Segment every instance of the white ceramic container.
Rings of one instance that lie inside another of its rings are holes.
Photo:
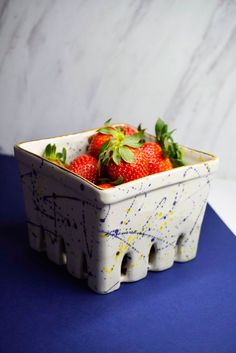
[[[69,163],[77,154],[86,152],[88,137],[95,133],[95,129],[72,135],[21,143],[15,146],[15,155],[18,160],[25,201],[30,246],[37,251],[46,251],[48,258],[58,264],[66,265],[68,272],[78,278],[87,278],[89,287],[97,293],[109,293],[119,288],[122,282],[130,282],[139,280],[147,276],[148,271],[160,271],[170,268],[175,261],[185,262],[191,260],[196,256],[201,226],[206,206],[211,179],[218,166],[218,158],[212,155],[181,146],[186,165],[169,171],[149,176],[108,189],[102,189],[80,177],[52,163],[41,157],[45,148],[48,143],[55,143],[59,150],[66,146]],[[154,140],[153,136],[147,135],[148,140]]]

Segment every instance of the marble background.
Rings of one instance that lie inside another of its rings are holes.
[[[142,0],[121,0],[117,1],[105,0],[40,0],[0,0],[0,153],[13,154],[13,145],[20,140],[48,137],[100,126],[108,117],[112,117],[114,122],[128,122],[136,125],[140,122],[152,132],[156,118],[160,116],[168,122],[171,128],[177,128],[176,139],[179,143],[219,155],[221,159],[221,166],[218,175],[223,178],[236,178],[235,138],[236,128],[236,0]]]

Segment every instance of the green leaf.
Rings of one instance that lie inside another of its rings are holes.
[[[109,162],[111,158],[108,156],[107,155],[104,159],[104,165],[107,166],[108,166]]]
[[[146,129],[142,129],[142,124],[140,123],[137,128],[138,131],[142,131]]]
[[[51,150],[51,144],[48,144],[45,149],[43,155],[43,157],[48,158],[46,157],[50,156]]]
[[[124,161],[128,163],[132,163],[134,159],[134,155],[132,151],[127,147],[126,146],[123,146],[119,147],[119,153],[121,157]]]
[[[182,159],[174,159],[170,158],[171,161],[174,167],[178,167],[186,165],[185,164]]]
[[[54,156],[56,155],[56,146],[54,143],[52,146],[51,154]]]
[[[143,131],[141,131],[139,132],[134,134],[130,136],[125,136],[124,140],[123,141],[123,145],[130,146],[128,147],[138,148],[142,146],[144,142],[143,141],[144,134]]]
[[[164,156],[170,159],[174,167],[182,165],[184,165],[184,163],[182,160],[182,154],[177,143],[174,142],[172,135],[173,134],[175,130],[169,131],[168,130],[168,126],[163,120],[159,118],[155,124],[156,142],[161,146],[163,153]]]
[[[97,130],[99,133],[105,134],[108,134],[114,136],[116,132],[115,131],[114,129],[109,129],[105,127]]]
[[[55,145],[48,144],[45,149],[45,150],[43,154],[44,157],[48,159],[55,160],[56,156],[55,152],[56,150],[56,145],[54,144]]]
[[[163,145],[163,153],[167,155],[166,156],[168,155],[169,143],[168,139],[166,138],[164,138]]]
[[[160,118],[159,117],[155,125],[155,132],[157,137],[160,137],[162,133],[162,131],[165,125],[164,121]]]
[[[62,154],[63,153],[59,152],[56,154],[56,158],[60,160],[62,159]]]
[[[177,129],[175,129],[174,129],[168,133],[170,137],[176,130]]]
[[[142,146],[144,143],[145,142],[136,142],[138,143],[134,142],[128,142],[130,143],[126,143],[123,145],[128,146],[134,148],[138,148]]]
[[[168,127],[165,123],[162,129],[162,134],[167,134],[168,130]]]
[[[119,165],[121,160],[121,156],[116,148],[113,152],[112,157],[113,160],[116,165]]]
[[[110,154],[110,150],[106,150],[100,154],[99,157],[98,162],[100,166],[103,165],[108,165],[109,162],[111,157]]]
[[[119,185],[123,183],[123,177],[121,176],[119,176],[116,180],[111,182],[113,185]]]
[[[67,152],[65,147],[63,147],[62,152],[62,161],[65,165],[67,154]]]
[[[105,121],[104,126],[109,126],[112,119],[113,118],[109,118],[109,119]]]

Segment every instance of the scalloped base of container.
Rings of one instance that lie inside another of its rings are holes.
[[[120,247],[114,249],[112,258],[116,258],[112,265],[110,259],[102,261],[102,267],[101,274],[97,275],[98,261],[95,264],[93,260],[88,258],[79,246],[71,251],[69,244],[66,243],[66,239],[60,238],[53,242],[49,234],[45,234],[41,231],[42,227],[35,227],[30,222],[28,223],[29,235],[29,241],[31,246],[34,250],[46,252],[48,259],[59,265],[65,265],[70,274],[79,279],[87,278],[89,287],[97,293],[109,293],[119,288],[122,282],[132,282],[140,280],[144,278],[148,275],[148,271],[162,271],[171,268],[175,262],[186,262],[195,258],[197,253],[197,249],[200,232],[200,225],[204,211],[202,207],[202,214],[198,220],[198,224],[191,233],[185,235],[181,234],[175,237],[171,236],[169,240],[164,241],[169,245],[163,248],[158,248],[157,242],[151,243],[149,248],[145,246],[145,251],[137,251],[137,244],[135,252],[129,249],[135,247],[131,244],[128,251],[120,254]]]

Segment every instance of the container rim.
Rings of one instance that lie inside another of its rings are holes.
[[[40,160],[42,160],[47,163],[54,166],[55,168],[59,168],[62,172],[66,171],[71,175],[79,179],[82,179],[83,181],[99,191],[103,191],[110,192],[121,185],[114,185],[114,187],[106,189],[102,188],[86,179],[67,169],[50,161],[42,156],[41,156],[22,147],[21,145],[34,142],[54,139],[55,138],[61,138],[78,135],[84,133],[96,132],[100,128],[94,128],[92,129],[84,130],[80,132],[70,133],[62,135],[36,139],[32,140],[27,140],[19,142],[14,145],[14,149],[23,151],[27,154],[35,157]],[[205,163],[217,162],[219,159],[215,154],[206,152],[193,148],[187,147],[183,145],[179,145],[181,148],[211,157],[211,160],[202,161],[196,162],[198,163],[189,164],[172,169],[175,170],[179,170],[183,169],[187,167],[203,165]],[[131,127],[136,128],[134,126],[126,123],[116,123],[111,126],[120,126],[127,125]],[[145,131],[145,135],[152,139],[156,137],[150,133],[146,132]],[[172,170],[162,172],[153,174],[154,175],[160,174],[164,176],[164,173],[171,173]],[[132,181],[126,182],[125,185],[129,185],[135,181],[133,179]],[[149,175],[137,180],[142,180],[153,175]],[[125,184],[120,184],[123,185]]]

